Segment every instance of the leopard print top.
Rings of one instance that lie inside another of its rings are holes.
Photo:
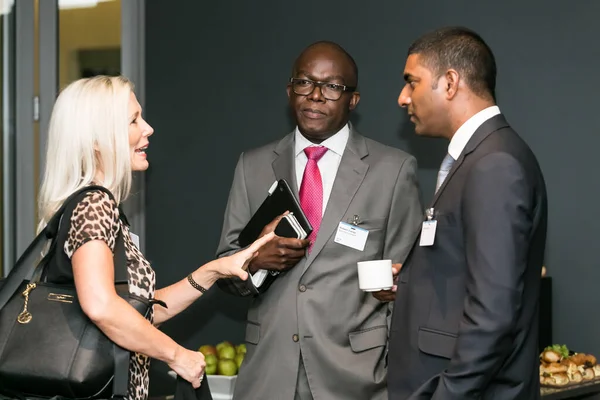
[[[128,227],[119,219],[119,210],[116,203],[106,193],[99,191],[91,191],[78,203],[73,212],[71,219],[71,226],[63,249],[70,259],[79,247],[91,240],[103,240],[113,252],[118,233],[121,228],[125,242],[125,248],[127,261],[129,292],[147,298],[153,298],[155,290],[155,274],[149,263],[132,240]],[[133,352],[130,359],[129,376],[128,400],[146,400],[148,396],[150,359],[145,355]],[[152,310],[147,318],[153,323],[153,315]]]

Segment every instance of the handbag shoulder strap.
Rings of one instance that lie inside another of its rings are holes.
[[[81,188],[70,195],[63,203],[56,213],[49,220],[44,230],[47,232],[47,239],[56,238],[62,217],[68,207],[74,208],[82,196],[93,191],[100,191],[104,192],[109,196],[111,200],[115,201],[114,195],[105,187],[98,185],[90,185]]]
[[[66,255],[62,249],[66,240],[68,240],[71,223],[70,218],[80,202],[92,191],[101,191],[107,193],[111,200],[115,201],[112,193],[105,188],[100,186],[89,186],[92,190],[82,192],[66,205],[62,215],[58,222],[57,232],[48,255],[53,258],[48,260],[45,264],[41,263],[36,272],[36,278],[41,276],[41,280],[45,280],[46,276],[49,272],[49,269],[59,265],[62,271],[71,270],[71,261]],[[127,283],[128,279],[127,263],[123,233],[123,228],[119,228],[113,251],[114,269],[114,279],[115,283]],[[127,225],[127,220],[123,213],[122,208],[118,207],[120,220]]]

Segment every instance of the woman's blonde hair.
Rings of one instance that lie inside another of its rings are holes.
[[[43,228],[52,216],[72,193],[85,186],[95,183],[103,186],[110,190],[118,203],[124,201],[129,193],[132,177],[128,130],[129,124],[128,105],[134,85],[125,77],[96,76],[78,80],[67,86],[59,95],[53,109],[49,126],[48,143],[44,176],[39,197],[39,231]],[[102,182],[97,180],[98,176],[103,176]]]

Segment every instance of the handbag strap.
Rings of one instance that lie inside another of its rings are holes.
[[[62,247],[69,236],[69,232],[71,227],[70,218],[80,201],[91,191],[101,191],[107,194],[114,201],[112,193],[102,186],[89,186],[87,190],[78,194],[69,204],[65,204],[63,215],[59,218],[55,236],[48,253],[47,257],[54,257],[56,263],[60,264],[62,268],[70,268],[71,261],[62,250]],[[114,270],[114,283],[128,283],[128,276],[127,263],[123,233],[123,229],[119,229],[115,242],[115,246],[113,250]],[[50,262],[43,263],[42,261],[39,265],[32,280],[34,282],[41,278],[45,278]],[[119,219],[128,226],[127,219],[119,206]]]
[[[114,363],[113,392],[112,398],[125,398],[128,392],[129,378],[129,372],[130,352],[113,342]],[[115,282],[123,281],[127,282],[128,275],[126,263],[125,242],[123,234],[123,229],[120,229],[115,245],[114,255],[115,275]]]

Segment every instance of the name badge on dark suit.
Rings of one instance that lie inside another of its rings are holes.
[[[434,208],[430,208],[426,210],[426,221],[423,222],[422,227],[419,246],[431,246],[434,244],[437,225],[437,221],[435,218],[435,212]]]

